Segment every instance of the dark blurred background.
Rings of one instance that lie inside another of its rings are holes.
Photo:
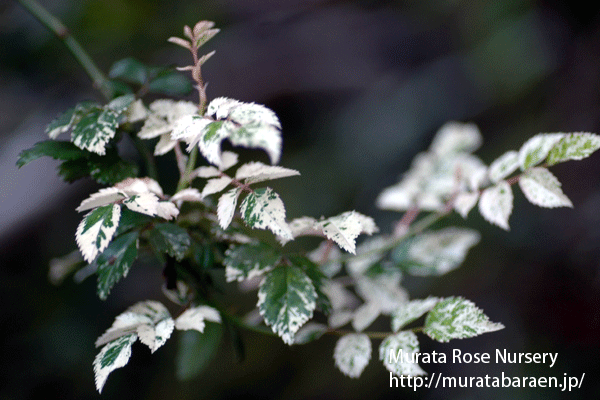
[[[189,53],[165,41],[201,19],[214,20],[222,31],[205,48],[218,51],[204,68],[209,97],[226,96],[265,104],[277,112],[283,124],[284,150],[281,165],[300,170],[303,176],[276,183],[290,217],[332,215],[352,208],[374,217],[385,232],[400,215],[376,210],[373,203],[380,190],[394,183],[415,154],[426,149],[436,130],[447,120],[476,121],[485,138],[484,146],[477,154],[487,163],[539,132],[600,131],[600,6],[594,2],[511,0],[328,1],[322,0],[104,1],[40,0],[64,22],[105,72],[114,61],[131,56],[151,65],[187,65]],[[586,376],[581,388],[570,393],[541,388],[511,389],[389,389],[389,375],[375,356],[358,381],[343,376],[333,365],[333,336],[302,347],[289,347],[274,338],[244,333],[247,349],[246,361],[238,363],[227,338],[207,371],[189,383],[176,382],[173,362],[178,340],[171,340],[152,356],[144,346],[135,343],[130,364],[112,373],[101,396],[106,399],[233,399],[238,397],[288,399],[351,399],[374,398],[468,399],[596,398],[600,387],[600,153],[584,161],[566,163],[553,168],[575,209],[546,210],[531,206],[517,189],[510,233],[490,226],[474,210],[466,223],[455,215],[445,223],[471,226],[482,231],[482,243],[473,249],[462,267],[439,279],[407,278],[405,282],[413,297],[459,295],[475,301],[493,321],[503,322],[507,329],[468,340],[437,344],[420,335],[422,351],[494,352],[496,348],[517,352],[558,352],[557,365],[456,365],[422,365],[425,370],[455,376],[507,375],[518,376]],[[74,234],[81,217],[74,209],[97,186],[90,182],[62,183],[56,175],[56,161],[43,159],[16,170],[17,153],[44,139],[44,126],[59,113],[82,99],[102,100],[81,68],[58,40],[14,1],[0,2],[0,243],[1,399],[98,399],[93,380],[94,339],[110,326],[115,316],[137,300],[161,299],[161,268],[137,265],[103,303],[96,297],[94,277],[78,285],[68,278],[59,288],[48,281],[48,261],[75,249]],[[390,329],[383,318],[374,324],[373,329]]]

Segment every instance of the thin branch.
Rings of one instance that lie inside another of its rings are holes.
[[[107,83],[107,79],[88,54],[74,37],[70,33],[67,27],[58,19],[51,14],[35,0],[16,0],[25,8],[37,19],[60,39],[83,68],[92,80],[94,87],[100,91],[106,99],[110,100],[111,92]]]

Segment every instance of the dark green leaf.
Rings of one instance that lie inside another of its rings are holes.
[[[166,71],[160,74],[150,82],[149,87],[150,92],[163,94],[172,96],[187,95],[192,91],[192,85],[188,78],[187,78],[181,74],[174,71]]]
[[[139,227],[143,227],[151,222],[152,218],[146,215],[132,211],[125,207],[123,207],[121,212],[121,216],[119,224],[115,236],[119,236],[134,228]]]
[[[88,160],[84,159],[80,159],[76,160],[71,160],[63,162],[58,168],[59,172],[58,173],[63,179],[65,181],[71,183],[79,179],[86,177],[90,175],[90,169],[88,165]]]
[[[127,82],[143,85],[148,80],[148,67],[134,58],[125,58],[114,63],[109,70],[109,78],[117,78]]]
[[[317,264],[314,263],[309,259],[303,256],[290,256],[289,261],[294,265],[302,269],[311,280],[315,288],[317,295],[317,306],[324,314],[329,314],[332,306],[329,297],[323,293],[322,289],[328,279],[323,273]]]
[[[202,270],[207,270],[213,267],[215,258],[213,248],[208,244],[200,244],[193,242],[193,258],[196,264],[201,267]]]
[[[89,173],[93,179],[99,183],[109,185],[113,185],[129,177],[135,177],[138,175],[139,169],[137,165],[117,157],[94,157],[88,162]]]
[[[133,263],[137,257],[138,237],[138,232],[132,232],[121,236],[112,241],[102,254],[99,255],[96,261],[98,278],[97,293],[102,300],[106,299],[112,288],[122,277],[126,277]]]
[[[226,256],[223,263],[226,267],[226,278],[228,282],[235,281],[241,281],[261,274],[270,270],[276,266],[281,258],[281,253],[269,246],[263,243],[252,243],[248,244],[244,244],[232,247],[225,252]]]
[[[122,82],[113,80],[108,80],[104,82],[110,93],[110,97],[113,98],[133,93],[132,89],[129,86]]]
[[[222,336],[223,329],[221,324],[207,321],[203,334],[194,330],[183,331],[179,341],[179,348],[176,357],[176,375],[179,380],[183,381],[192,379],[200,374],[206,368],[218,349]]]
[[[49,140],[36,143],[32,148],[23,151],[19,154],[19,158],[16,164],[20,168],[32,161],[44,156],[48,156],[60,160],[73,160],[86,157],[88,153],[69,142]]]
[[[150,235],[149,239],[151,243],[159,253],[166,253],[180,261],[183,259],[191,243],[191,239],[188,233],[184,228],[172,223],[161,223],[155,225]]]

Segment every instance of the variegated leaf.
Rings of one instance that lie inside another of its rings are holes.
[[[422,370],[418,363],[413,362],[414,353],[419,353],[419,344],[417,336],[412,332],[408,331],[404,331],[399,333],[389,336],[382,342],[379,348],[379,359],[389,371],[399,376],[405,375],[410,376],[426,375],[426,372]]]
[[[500,181],[494,186],[484,190],[479,201],[479,210],[484,219],[491,223],[496,225],[506,230],[510,230],[508,222],[510,216],[512,212],[513,204],[513,195],[510,185],[505,181]]]
[[[270,180],[278,179],[291,176],[300,175],[298,171],[278,166],[274,166],[266,165],[260,162],[251,162],[240,166],[236,173],[236,179],[240,180],[245,179],[245,184],[250,184]]]
[[[537,165],[545,159],[550,151],[566,134],[561,133],[556,133],[552,134],[539,134],[531,138],[525,142],[519,151],[519,162],[520,168],[524,171],[529,168]]]
[[[221,317],[219,312],[215,308],[204,305],[191,308],[183,312],[175,321],[175,328],[179,330],[188,330],[192,329],[204,333],[205,321],[209,321],[221,323]]]
[[[519,153],[516,151],[509,151],[504,154],[493,161],[489,168],[489,177],[492,182],[496,183],[504,179],[509,176],[515,171],[519,168]]]
[[[348,334],[341,337],[336,344],[334,351],[334,358],[336,367],[344,374],[351,378],[358,378],[368,364],[371,358],[372,349],[371,342],[368,336],[364,334],[356,333],[358,334]]]
[[[207,183],[203,189],[201,194],[203,198],[209,195],[221,192],[223,190],[231,183],[232,180],[233,179],[227,176],[216,178],[208,180]]]
[[[247,195],[240,207],[242,216],[247,225],[255,229],[269,229],[276,235],[289,240],[293,240],[293,235],[285,220],[285,207],[278,194],[269,188],[261,188]]]
[[[569,160],[580,160],[588,157],[593,153],[600,148],[600,136],[592,133],[571,133],[560,140],[550,151],[547,158],[548,165],[552,165]]]
[[[81,252],[85,260],[90,263],[95,259],[98,254],[104,251],[110,242],[118,226],[121,213],[120,205],[113,204],[96,208],[87,214],[79,225],[76,232],[76,241]]]
[[[539,206],[548,208],[563,207],[573,207],[571,202],[561,189],[561,185],[557,178],[549,171],[545,168],[536,167],[529,170],[520,178],[519,185],[525,196],[531,203]]]
[[[221,228],[226,229],[230,224],[233,218],[238,199],[241,192],[241,188],[234,188],[225,193],[221,195],[218,202],[217,213],[219,224]]]
[[[391,326],[393,332],[397,332],[406,325],[416,320],[429,311],[438,303],[440,299],[436,297],[429,297],[422,300],[413,300],[401,306],[392,313]]]

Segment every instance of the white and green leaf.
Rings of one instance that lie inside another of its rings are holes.
[[[231,222],[233,218],[238,199],[241,192],[241,188],[234,188],[220,196],[218,203],[217,210],[217,215],[219,223],[222,229],[227,229]]]
[[[266,274],[260,286],[257,305],[266,324],[272,328],[273,332],[280,336],[286,344],[293,344],[294,336],[301,326],[311,318],[316,307],[317,293],[312,281],[302,269],[295,266],[279,266]]]
[[[552,134],[539,134],[531,138],[525,142],[519,151],[518,160],[519,158],[519,165],[522,171],[526,170],[537,165],[546,159],[550,151],[566,134],[560,133],[554,133]]]
[[[490,180],[494,183],[496,183],[504,179],[509,176],[519,168],[519,152],[515,151],[509,151],[504,154],[496,159],[490,166],[488,171]]]
[[[326,325],[314,322],[307,322],[295,335],[293,344],[300,345],[308,343],[319,339],[328,329]]]
[[[512,212],[513,204],[513,195],[510,185],[505,181],[499,181],[496,185],[485,190],[482,192],[479,202],[479,211],[485,220],[506,230],[510,230],[508,222],[510,216]]]
[[[245,179],[245,184],[251,184],[259,182],[293,176],[300,175],[299,171],[278,166],[272,166],[264,164],[260,162],[251,162],[241,165],[236,173],[235,178],[239,180]]]
[[[441,342],[447,342],[452,339],[461,339],[473,337],[480,335],[484,333],[496,331],[504,328],[503,324],[491,322],[481,309],[477,308],[473,302],[460,297],[450,297],[439,301],[427,315],[423,332],[432,339]]]
[[[209,321],[219,323],[221,323],[221,317],[219,312],[215,308],[204,305],[186,309],[175,321],[175,328],[179,330],[190,330],[192,329],[203,333],[206,325],[205,321]]]
[[[557,143],[553,146],[548,155],[547,160],[548,165],[553,165],[570,160],[580,160],[588,157],[600,148],[600,136],[592,133],[571,133],[564,137]]]
[[[477,203],[479,199],[479,191],[472,192],[462,192],[457,195],[454,201],[453,206],[456,211],[465,219],[466,219],[469,213]]]
[[[538,167],[532,168],[522,175],[519,180],[519,185],[525,196],[531,203],[545,208],[568,207],[573,207],[572,203],[566,195],[562,192],[560,183],[556,177],[549,171],[545,168]]]
[[[122,201],[122,204],[132,211],[147,215],[154,216],[158,214],[159,199],[154,193],[146,192],[144,193],[136,194]]]
[[[137,339],[137,334],[132,333],[121,337],[120,337],[106,344],[95,358],[93,363],[96,388],[100,394],[109,374],[116,369],[125,366],[128,362],[130,358],[132,345]]]
[[[232,178],[228,176],[224,176],[212,179],[209,179],[203,189],[201,194],[203,198],[209,195],[221,192],[232,182]]]
[[[336,367],[347,376],[351,378],[357,378],[360,376],[371,359],[372,347],[369,337],[365,334],[355,333],[357,334],[348,334],[341,337],[337,342],[334,351],[334,358]]]
[[[361,214],[355,211],[348,211],[337,216],[331,217],[319,222],[318,225],[328,239],[332,240],[336,243],[343,249],[355,255],[356,249],[355,239],[362,233],[372,234],[378,229],[372,219]]]
[[[84,216],[84,218],[79,225],[76,232],[76,241],[81,252],[85,260],[90,263],[95,259],[97,255],[105,250],[117,229],[121,213],[120,205],[113,204],[96,208]]]
[[[356,332],[360,332],[369,327],[377,318],[381,312],[380,308],[376,302],[367,301],[356,309],[353,316],[352,322],[352,326]]]
[[[477,126],[473,123],[464,123],[452,121],[443,125],[436,134],[429,149],[438,156],[444,157],[445,156],[458,153],[470,153],[479,148],[482,142],[482,136]]]
[[[118,188],[114,187],[109,187],[107,188],[101,188],[98,192],[93,194],[82,202],[76,209],[77,212],[79,212],[111,204],[124,199],[129,196]]]
[[[112,288],[122,278],[126,277],[133,263],[137,257],[138,241],[138,232],[132,232],[121,236],[112,241],[106,249],[100,254],[96,260],[98,278],[97,291],[98,295],[102,300],[106,299]]]
[[[413,300],[401,306],[392,313],[391,323],[392,331],[397,332],[403,327],[416,320],[429,311],[435,306],[440,299],[435,297],[429,297],[422,300]]]
[[[241,281],[259,276],[275,268],[281,259],[281,254],[271,247],[263,243],[249,243],[230,247],[225,253],[225,258],[222,263],[226,266],[225,274],[227,282],[237,281]]]
[[[262,188],[254,191],[246,196],[240,207],[242,217],[248,226],[254,229],[269,229],[276,235],[289,240],[293,240],[293,236],[291,231],[285,220],[285,207],[278,194],[274,192],[271,188]]]
[[[149,237],[149,242],[153,245],[154,249],[160,253],[166,253],[175,258],[176,260],[181,261],[184,257],[192,242],[191,238],[186,229],[173,223],[160,223],[154,225]]]
[[[426,371],[422,370],[418,363],[413,362],[414,353],[420,353],[419,344],[417,336],[412,331],[404,331],[390,336],[383,340],[379,348],[379,359],[389,371],[399,376],[415,376],[426,375]]]

